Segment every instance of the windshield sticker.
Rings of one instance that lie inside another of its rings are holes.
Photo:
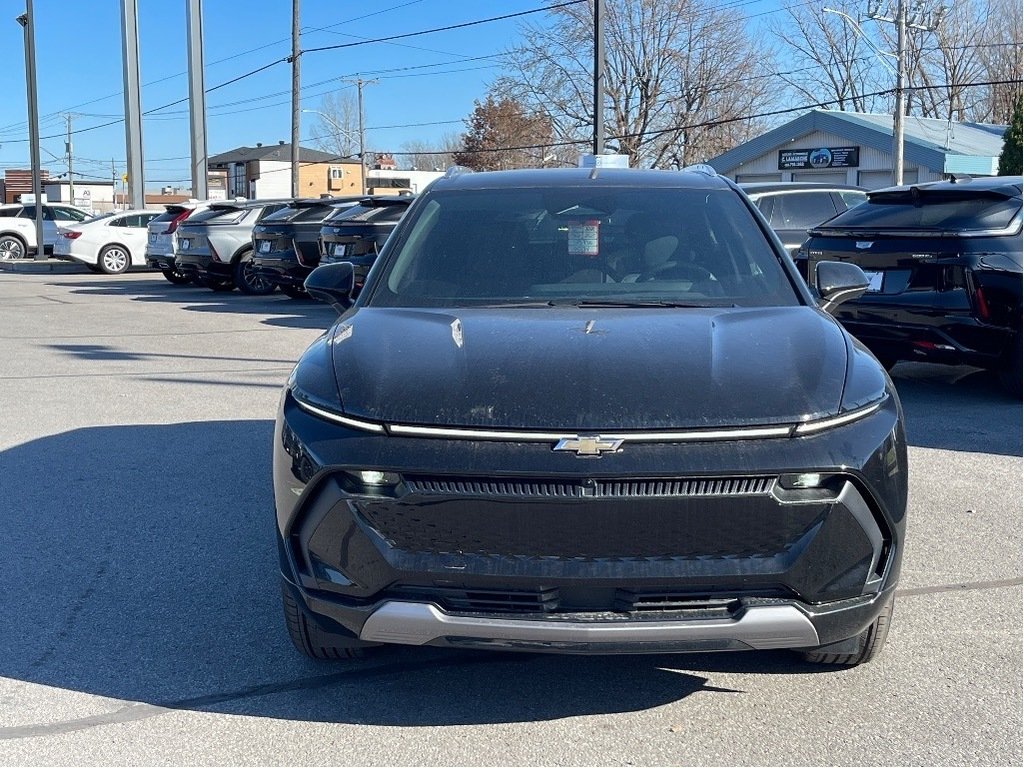
[[[570,222],[568,228],[568,251],[570,255],[595,256],[599,255],[599,230],[600,220],[589,220]]]

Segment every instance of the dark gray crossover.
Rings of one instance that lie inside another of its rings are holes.
[[[886,638],[903,549],[907,495],[906,446],[899,400],[883,367],[828,314],[842,301],[863,294],[868,280],[853,264],[818,264],[815,287],[809,289],[763,219],[733,183],[704,168],[679,172],[606,169],[560,169],[486,173],[448,172],[410,206],[353,301],[354,267],[345,262],[320,266],[305,281],[310,295],[336,305],[342,316],[301,356],[282,395],[274,439],[276,518],[286,624],[297,649],[316,658],[338,658],[381,643],[584,653],[797,649],[812,661],[854,665],[874,658]]]

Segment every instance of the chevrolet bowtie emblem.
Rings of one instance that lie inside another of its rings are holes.
[[[617,451],[623,442],[620,438],[605,438],[598,436],[578,436],[563,438],[556,444],[553,450],[558,451],[574,451],[578,456],[591,457],[599,457],[604,453]]]

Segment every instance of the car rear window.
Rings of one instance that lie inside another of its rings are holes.
[[[171,222],[181,214],[185,209],[177,207],[171,207],[153,219],[152,219],[151,223],[162,223]]]
[[[770,226],[776,229],[807,229],[830,219],[836,215],[836,209],[829,191],[798,192],[775,195],[770,221]]]
[[[409,208],[409,204],[405,204],[369,206],[356,205],[338,209],[323,223],[327,224],[334,224],[344,222],[377,223],[397,222]]]
[[[238,220],[244,216],[245,209],[230,207],[212,207],[206,210],[196,213],[188,217],[188,224],[199,223],[218,219],[218,223],[225,223]]]
[[[319,222],[332,212],[332,205],[313,205],[311,206],[289,206],[263,218],[260,223],[309,222]]]
[[[829,228],[893,229],[959,231],[998,230],[1006,228],[1021,209],[1021,201],[999,196],[969,195],[962,193],[929,193],[913,197],[909,194],[894,195],[888,194],[870,196],[868,202],[846,211],[828,223]]]
[[[393,250],[367,304],[374,306],[421,306],[442,307],[521,304],[544,306],[592,301],[635,306],[667,303],[700,306],[793,306],[801,302],[770,243],[739,196],[730,189],[709,190],[621,187],[561,188],[507,189],[437,192],[412,209],[398,247]]]

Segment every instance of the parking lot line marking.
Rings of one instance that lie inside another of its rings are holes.
[[[1016,577],[1007,579],[961,583],[902,589],[896,589],[896,596],[909,596],[938,593],[951,591],[978,590],[1024,585],[1024,577]]]

